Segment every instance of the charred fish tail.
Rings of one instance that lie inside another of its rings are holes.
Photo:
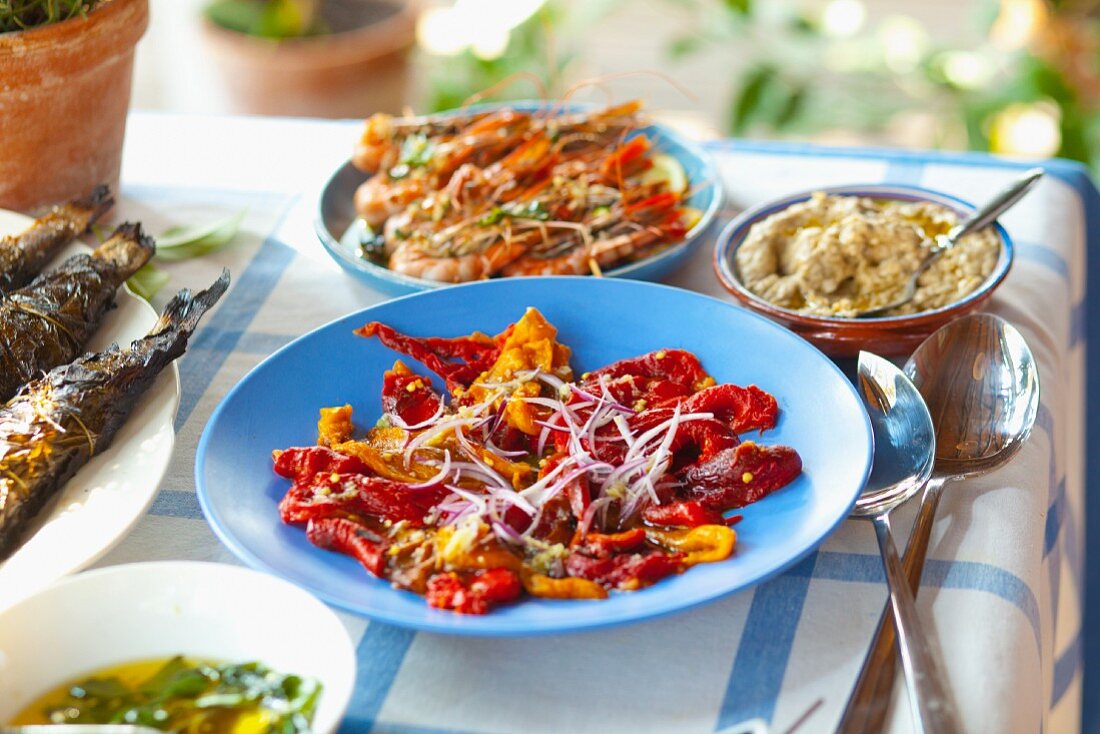
[[[170,361],[184,351],[188,340],[203,316],[219,300],[229,287],[230,275],[228,269],[223,269],[222,273],[216,281],[206,289],[194,294],[188,289],[181,290],[169,301],[157,323],[145,338],[134,343],[132,348],[135,353],[149,350],[164,353]]]
[[[107,185],[103,184],[96,187],[87,195],[57,208],[65,214],[71,217],[78,229],[78,233],[86,231],[114,205],[115,201]]]
[[[149,261],[156,252],[155,240],[144,233],[140,224],[127,222],[117,227],[110,237],[95,250],[92,256],[111,265],[118,274],[117,283],[120,284],[132,275]]]

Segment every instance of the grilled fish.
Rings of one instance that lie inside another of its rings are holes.
[[[153,239],[144,236],[139,224],[122,224],[111,237],[90,254],[74,255],[56,268],[39,276],[30,285],[0,297],[0,401],[6,401],[22,386],[46,370],[69,362],[82,353],[87,342],[114,301],[116,289],[149,260],[155,250]]]
[[[99,186],[86,197],[54,207],[50,212],[39,218],[25,231],[17,235],[0,238],[0,292],[8,292],[22,287],[32,280],[61,248],[86,231],[115,203],[107,186]]]
[[[0,409],[0,560],[9,557],[27,524],[74,473],[94,455],[105,450],[139,398],[165,366],[184,352],[189,338],[204,313],[219,300],[229,285],[229,271],[225,271],[211,287],[197,294],[182,290],[169,302],[153,330],[124,350],[115,345],[101,353],[87,354],[72,363],[60,366],[33,382]]]

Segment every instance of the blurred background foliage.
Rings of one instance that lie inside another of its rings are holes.
[[[688,28],[668,43],[662,65],[667,71],[714,46],[734,48],[745,62],[730,72],[716,67],[713,89],[729,98],[721,132],[737,136],[831,139],[828,134],[843,131],[874,142],[927,147],[982,150],[1027,157],[1062,156],[1088,163],[1096,173],[1100,165],[1100,0],[984,0],[968,3],[965,17],[944,18],[944,24],[972,23],[979,42],[960,46],[942,40],[942,34],[911,17],[897,14],[869,23],[865,0],[663,0]],[[475,0],[458,0],[452,5],[434,8],[421,20],[419,45],[426,50],[429,105],[436,110],[453,107],[486,90],[485,99],[510,99],[567,93],[583,71],[587,29],[629,0],[512,0],[498,5],[506,11],[489,13]]]

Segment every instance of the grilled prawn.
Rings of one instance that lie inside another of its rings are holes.
[[[165,366],[182,354],[201,317],[217,302],[230,284],[227,270],[209,289],[193,295],[189,290],[180,291],[167,305],[164,312],[149,334],[124,350],[114,346],[101,353],[88,354],[70,364],[58,367],[31,383],[0,410],[0,560],[11,554],[27,523],[77,470],[94,455],[105,450],[139,398]]]
[[[83,233],[93,224],[113,205],[114,201],[107,186],[99,186],[86,197],[54,207],[50,212],[39,218],[25,231],[17,235],[0,238],[0,292],[7,292],[24,286],[35,277],[61,248]]]
[[[149,260],[156,249],[153,240],[143,235],[140,224],[122,224],[110,238],[90,254],[74,255],[58,267],[38,277],[28,286],[0,297],[0,401],[6,401],[23,385],[44,371],[72,360],[80,354],[106,312],[113,305],[117,288]]]

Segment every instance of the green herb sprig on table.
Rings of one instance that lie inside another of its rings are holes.
[[[237,235],[247,210],[242,210],[226,218],[210,223],[192,226],[178,226],[167,229],[156,238],[157,248],[154,260],[175,261],[200,257],[217,251],[229,244]],[[137,271],[127,282],[128,288],[140,297],[150,301],[167,283],[170,276],[150,262]]]
[[[100,0],[0,0],[0,32],[17,31],[63,21],[86,14],[99,4]]]
[[[166,730],[204,731],[203,721],[231,713],[244,714],[263,711],[267,719],[266,731],[281,734],[307,734],[322,688],[320,682],[295,675],[280,674],[259,663],[208,665],[177,656],[171,659],[150,678],[134,687],[126,686],[116,677],[89,678],[70,687],[66,701],[45,711],[52,722],[64,724],[136,724]]]

